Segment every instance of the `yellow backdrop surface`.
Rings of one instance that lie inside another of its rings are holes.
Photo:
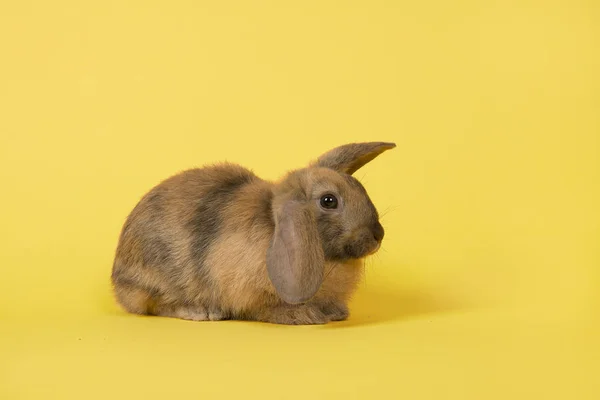
[[[0,399],[168,399],[190,394],[195,398],[600,399],[599,299],[600,235],[600,3],[596,1],[302,1],[1,1],[0,11]],[[350,320],[325,326],[291,327],[232,321],[203,323],[126,315],[113,303],[108,280],[121,224],[141,195],[161,180],[183,169],[223,160],[241,163],[265,178],[274,178],[347,141],[395,141],[398,146],[357,173],[382,213],[387,234],[382,250],[368,262],[366,277],[352,305]]]

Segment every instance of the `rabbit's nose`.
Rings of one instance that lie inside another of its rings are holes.
[[[381,242],[384,237],[385,233],[383,226],[377,221],[372,228],[373,237],[377,242]]]

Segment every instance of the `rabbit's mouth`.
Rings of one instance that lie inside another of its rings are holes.
[[[379,250],[381,246],[381,242],[377,242],[376,247],[375,245],[374,249],[367,253],[367,256],[373,255],[374,254]]]
[[[365,236],[364,236],[358,240],[348,243],[344,245],[343,250],[339,253],[342,257],[339,258],[344,259],[362,259],[366,257],[370,256],[374,254],[380,249],[381,245],[381,240],[374,240]]]
[[[381,243],[380,241],[368,244],[364,243],[360,246],[352,248],[353,249],[347,252],[353,256],[350,257],[361,259],[372,255],[376,253],[380,249]]]

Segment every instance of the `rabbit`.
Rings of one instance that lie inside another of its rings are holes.
[[[363,272],[363,260],[378,251],[385,234],[378,213],[362,184],[351,174],[385,151],[396,147],[395,143],[369,142],[342,145],[327,152],[304,168],[292,171],[275,183],[261,179],[250,170],[236,164],[222,163],[183,171],[161,182],[142,197],[127,218],[120,234],[111,275],[112,288],[118,304],[129,313],[177,318],[197,321],[230,319],[292,325],[323,324],[347,319],[349,315],[348,301],[357,288]]]

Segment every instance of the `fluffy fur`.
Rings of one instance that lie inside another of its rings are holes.
[[[223,164],[185,171],[162,182],[143,197],[128,217],[121,232],[112,272],[112,282],[117,301],[127,312],[195,320],[245,319],[282,324],[317,324],[346,319],[349,313],[347,304],[361,277],[363,259],[378,250],[384,235],[377,211],[363,187],[351,174],[384,151],[396,146],[392,143],[350,143],[329,151],[306,168],[290,172],[278,182],[265,181],[239,165]],[[326,209],[320,200],[326,195],[334,195],[338,202],[335,209]]]

